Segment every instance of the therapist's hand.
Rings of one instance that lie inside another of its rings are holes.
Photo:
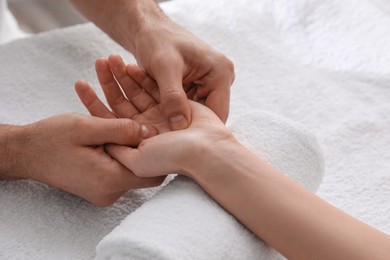
[[[229,112],[230,88],[235,78],[233,63],[224,55],[211,47],[191,33],[175,23],[168,19],[163,19],[155,22],[150,26],[146,25],[140,31],[135,39],[135,47],[134,54],[139,65],[156,81],[159,88],[161,100],[162,112],[170,121],[170,127],[174,130],[187,128],[191,120],[191,108],[185,92],[194,87],[195,94],[193,99],[204,104],[216,113],[223,122],[226,122]]]
[[[142,139],[142,130],[140,125],[133,120],[125,119],[104,119],[76,114],[63,114],[54,117],[48,118],[26,126],[14,126],[17,128],[12,133],[8,147],[10,154],[9,158],[14,161],[8,170],[8,178],[23,178],[35,180],[63,190],[83,198],[98,206],[107,206],[112,204],[128,190],[160,185],[164,178],[139,178],[105,152],[103,144],[112,143],[133,146],[138,145]]]
[[[230,87],[234,79],[234,66],[228,58],[167,17],[154,0],[131,1],[125,0],[108,1],[104,0],[71,0],[75,7],[90,20],[125,48],[134,54],[138,63],[158,84],[161,97],[162,110],[170,125],[171,129],[175,130],[187,128],[191,120],[191,109],[185,94],[189,87],[196,90],[195,100],[202,102],[216,113],[222,121],[226,122],[229,111],[229,105]]]

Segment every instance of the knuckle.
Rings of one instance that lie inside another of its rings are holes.
[[[72,138],[76,141],[79,142],[85,138],[91,132],[89,131],[88,131],[90,127],[88,123],[89,122],[88,117],[80,114],[74,113],[70,113],[68,118],[64,118],[63,122],[67,125],[62,131],[65,133],[67,131]]]
[[[125,131],[124,130],[126,129],[127,125],[123,119],[119,119],[115,121],[114,128],[114,132],[119,135],[125,134]]]
[[[168,92],[170,93],[165,93],[164,97],[162,99],[162,106],[164,114],[169,117],[173,116],[179,111],[186,111],[186,107],[187,97],[183,98],[182,94],[178,92]]]
[[[167,55],[158,53],[157,55],[156,53],[150,61],[150,67],[153,68],[159,68],[164,65],[166,64],[167,59]]]
[[[220,64],[224,64],[224,70],[228,72],[227,74],[225,71],[225,75],[227,75],[231,76],[231,82],[232,84],[235,78],[235,68],[234,64],[228,57],[223,54],[221,54],[220,59]]]
[[[234,74],[235,70],[235,68],[234,64],[230,59],[225,56],[224,59],[225,57],[225,62],[229,71]]]
[[[72,127],[77,128],[86,128],[87,124],[86,119],[86,117],[80,114],[74,113],[70,113],[69,116],[71,117]]]
[[[133,120],[121,120],[122,122],[121,130],[126,137],[126,141],[127,139],[129,144],[140,141],[142,138],[142,134],[140,125],[135,121]]]
[[[166,91],[165,96],[166,94],[166,99],[176,100],[180,100],[183,96],[182,92],[178,90],[174,89]]]
[[[172,89],[165,91],[163,97],[163,103],[167,104],[165,105],[170,105],[174,106],[179,105],[183,105],[186,98],[185,93],[182,91],[175,89]]]
[[[223,64],[225,64],[227,68],[231,71],[234,71],[234,63],[225,55],[221,53],[219,55],[219,61]]]

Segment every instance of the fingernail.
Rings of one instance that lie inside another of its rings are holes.
[[[176,115],[178,116],[174,116],[169,119],[172,131],[173,130],[179,130],[184,129],[188,127],[188,122],[186,118],[182,115]]]
[[[150,131],[149,130],[145,125],[141,125],[141,129],[143,138],[145,138],[149,135]]]

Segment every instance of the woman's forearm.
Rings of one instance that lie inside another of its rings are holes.
[[[154,0],[144,0],[140,1],[136,0],[117,0],[113,1],[101,0],[70,0],[73,5],[87,18],[94,23],[111,37],[124,47],[133,53],[135,52],[134,40],[138,33],[146,27],[151,27],[155,24],[168,19],[158,6]]]
[[[388,236],[351,217],[325,202],[267,164],[245,148],[236,142],[229,141],[221,142],[204,154],[203,161],[198,164],[197,168],[187,169],[191,176],[219,203],[247,227],[266,242],[290,259],[390,259],[390,240]]]

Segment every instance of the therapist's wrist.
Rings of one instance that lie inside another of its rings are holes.
[[[122,30],[117,33],[123,34],[124,41],[123,46],[127,49],[134,54],[136,50],[137,39],[141,37],[151,37],[154,32],[160,28],[162,24],[168,24],[172,22],[163,12],[154,0],[146,0],[142,1],[133,1],[131,4],[129,19],[127,19],[127,30]]]
[[[23,144],[28,136],[28,132],[27,127],[23,126],[5,125],[0,125],[0,152],[1,156],[0,169],[0,179],[12,180],[17,179],[21,179],[25,178],[22,168],[23,168],[22,158],[26,156],[23,155]]]

